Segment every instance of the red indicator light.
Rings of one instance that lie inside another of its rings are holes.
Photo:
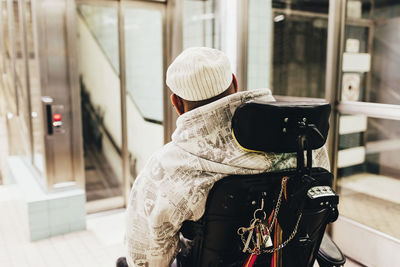
[[[55,122],[60,121],[61,121],[62,117],[63,116],[59,113],[54,113],[53,116],[53,121],[57,121]]]

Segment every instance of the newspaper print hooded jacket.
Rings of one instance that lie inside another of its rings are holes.
[[[268,101],[275,101],[270,92],[267,88],[250,91],[240,92],[223,98],[207,105],[192,110],[180,116],[177,121],[177,128],[172,136],[172,142],[168,143],[152,156],[135,181],[129,199],[126,218],[127,222],[126,237],[127,261],[130,267],[137,266],[169,266],[178,252],[179,230],[184,220],[199,220],[205,211],[205,205],[208,194],[214,183],[224,177],[233,174],[253,174],[295,167],[296,159],[293,154],[253,153],[242,150],[231,135],[231,120],[236,108],[243,103],[252,99],[258,99]],[[313,152],[313,165],[329,169],[329,164],[325,147]]]

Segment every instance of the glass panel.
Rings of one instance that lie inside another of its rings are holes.
[[[113,67],[115,72],[119,73],[119,58],[118,35],[118,24],[117,9],[115,8],[87,5],[79,5],[78,8],[79,13],[83,18],[94,37],[97,41],[102,49],[107,58],[111,63]]]
[[[130,183],[132,183],[136,176],[142,169],[149,158],[154,152],[162,147],[164,139],[164,129],[161,123],[163,116],[163,97],[164,73],[163,68],[164,64],[163,35],[163,5],[140,3],[127,3],[123,10],[124,15],[126,74],[127,95],[126,99],[127,125],[127,136],[129,157]]]
[[[7,111],[13,113],[11,114],[16,114],[16,98],[14,82],[14,61],[13,63],[14,53],[13,36],[11,33],[15,34],[12,25],[13,25],[12,18],[12,7],[9,13],[9,7],[8,2],[4,0],[5,1],[1,1],[2,5],[2,16],[4,40],[5,51],[4,62],[5,64],[4,75],[2,76],[4,88],[4,92],[7,99],[6,104],[7,102]]]
[[[208,47],[219,48],[219,40],[216,28],[215,9],[215,1],[211,0],[200,1],[196,0],[185,0],[183,3],[183,48],[185,49],[190,47],[199,46],[204,46]]]
[[[13,90],[16,86],[18,99],[18,113],[9,113],[13,114],[8,117],[9,155],[17,155],[29,160],[31,155],[30,146],[30,133],[28,129],[30,117],[28,106],[28,100],[25,79],[26,78],[25,73],[24,45],[22,35],[22,25],[20,21],[18,1],[9,1],[8,4],[7,14],[8,18],[8,43],[11,61],[14,58],[14,66],[16,75],[13,75],[13,64],[10,64],[10,75],[7,75],[7,79],[12,79]]]
[[[400,168],[398,162],[400,155],[400,121],[396,121],[384,119],[368,118],[362,115],[342,115],[340,118],[338,164],[338,189],[341,195],[339,207],[341,215],[352,219],[396,238],[400,239],[400,186]]]
[[[31,1],[26,1],[25,14],[27,41],[28,59],[29,77],[30,89],[31,107],[31,117],[33,141],[33,162],[37,169],[42,173],[42,178],[45,172],[44,167],[44,143],[42,117],[42,108],[40,86],[40,76],[38,62],[37,44],[35,39],[33,27],[33,6]]]
[[[160,122],[163,120],[163,106],[162,102],[163,96],[163,59],[162,20],[162,16],[161,12],[157,10],[139,9],[130,9],[125,9],[125,30],[126,80],[127,90],[129,97],[128,101],[132,101],[137,107],[144,118],[151,121]]]
[[[7,32],[5,28],[5,26],[7,26],[6,22],[4,18],[6,14],[6,12],[4,9],[6,8],[5,1],[1,0],[0,1],[0,58],[0,74],[2,74],[6,72],[6,64],[5,60],[6,50],[5,37]],[[0,77],[0,82],[2,79],[2,77]]]
[[[3,185],[3,180],[6,174],[5,172],[7,152],[6,129],[5,117],[6,111],[6,107],[4,78],[6,69],[5,68],[5,44],[4,39],[3,5],[3,0],[0,0],[0,185]]]
[[[22,52],[23,46],[21,45],[23,45],[21,37],[21,27],[19,19],[19,6],[17,1],[12,1],[13,20],[14,32],[14,38],[15,44],[14,42],[15,54],[16,60],[15,61],[18,78],[17,83],[22,87],[24,83],[24,77],[25,79],[24,71],[23,50]]]
[[[345,34],[345,52],[343,56],[343,63],[342,90],[341,99],[344,101],[361,101],[394,104],[400,103],[400,77],[397,70],[400,63],[400,51],[399,47],[400,39],[400,2],[396,1],[390,1],[378,0],[373,3],[358,1],[348,1],[347,6],[347,16]]]
[[[78,16],[77,20],[79,37],[78,50],[81,95],[85,170],[87,202],[107,198],[120,198],[122,193],[122,170],[121,149],[122,145],[121,136],[121,109],[120,80],[118,70],[119,63],[118,50],[119,43],[118,34],[118,15],[116,7],[88,6],[78,6],[78,12],[84,12],[86,16]]]
[[[328,14],[328,1],[310,3],[309,1],[289,1],[276,1],[250,0],[249,5],[247,69],[247,89],[266,88],[271,88],[275,95],[283,95],[304,97],[325,98],[325,78]]]

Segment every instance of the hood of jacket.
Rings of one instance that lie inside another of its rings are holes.
[[[172,143],[190,155],[198,158],[202,163],[201,170],[228,174],[247,173],[266,171],[271,170],[275,164],[279,163],[285,155],[272,153],[258,153],[248,152],[241,149],[233,137],[231,130],[231,121],[234,113],[237,107],[246,102],[254,99],[268,101],[275,101],[269,89],[258,89],[256,90],[240,92],[228,96],[206,105],[200,107],[183,114],[177,120],[177,127],[172,136]]]

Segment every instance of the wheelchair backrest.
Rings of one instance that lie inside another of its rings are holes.
[[[275,224],[270,233],[272,244],[271,248],[263,248],[263,252],[259,254],[253,266],[274,266],[278,261],[281,266],[312,266],[327,224],[336,219],[338,198],[334,192],[328,190],[333,182],[333,174],[322,168],[312,168],[310,159],[304,167],[304,149],[308,152],[307,158],[311,158],[311,150],[324,146],[329,126],[328,122],[330,107],[325,103],[302,103],[298,105],[281,103],[265,103],[252,101],[238,108],[232,120],[232,132],[241,147],[246,149],[265,152],[297,152],[297,168],[255,175],[237,176],[228,176],[215,183],[207,199],[205,214],[198,222],[185,221],[180,231],[185,238],[192,240],[192,248],[188,255],[178,254],[179,266],[242,266],[259,245],[258,234],[255,239],[250,232],[241,234],[238,230],[242,227],[249,229],[256,216],[256,210],[262,209],[261,221],[268,225],[273,223],[275,210],[277,210]],[[268,136],[269,140],[263,140],[263,136]],[[277,141],[282,146],[277,146]]]
[[[237,108],[232,119],[232,131],[235,138],[242,147],[249,150],[268,152],[286,153],[298,151],[297,138],[302,135],[306,135],[308,140],[308,147],[304,148],[316,149],[321,147],[325,144],[329,128],[330,105],[325,102],[272,102],[250,101]]]
[[[182,266],[242,266],[248,254],[242,252],[243,242],[237,232],[240,227],[249,225],[255,210],[260,206],[262,197],[265,204],[264,209],[269,216],[276,205],[283,177],[290,177],[287,185],[288,195],[295,193],[294,183],[290,179],[297,179],[296,170],[266,173],[258,175],[238,176],[229,176],[217,182],[210,192],[207,201],[205,214],[199,221],[195,222],[188,221],[184,223],[181,231],[184,237],[194,241],[190,256],[181,257]],[[331,217],[331,205],[314,208],[306,205],[303,210],[303,215],[296,236],[280,253],[284,266],[311,266],[313,262],[327,224]],[[286,240],[292,232],[297,218],[297,214],[289,201],[283,201],[278,214],[278,221],[283,233],[281,240]],[[331,185],[333,178],[332,174],[321,168],[313,168],[310,173],[316,181],[315,185],[326,186]],[[273,254],[264,254],[258,258],[255,266],[269,266]]]

